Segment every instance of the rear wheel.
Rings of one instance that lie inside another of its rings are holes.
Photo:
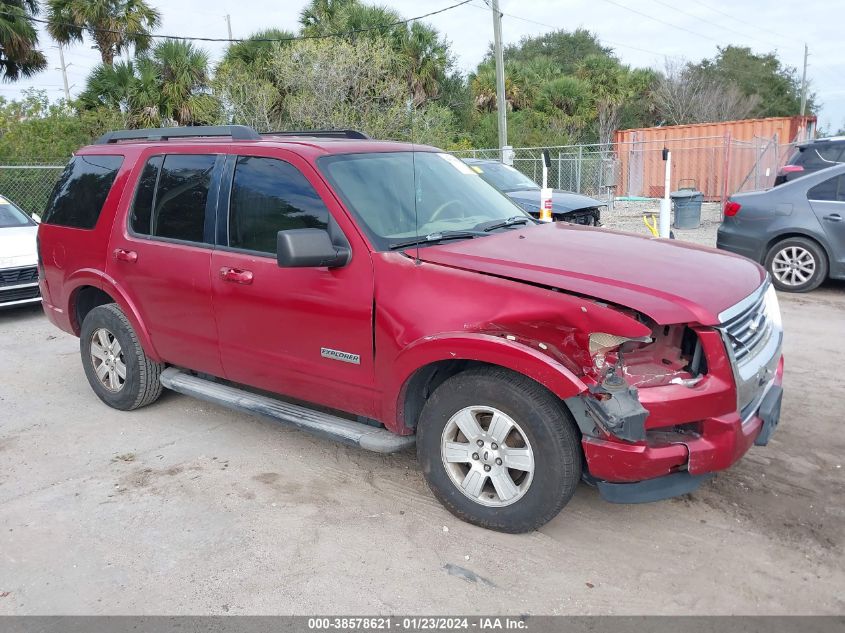
[[[511,533],[525,532],[538,528],[556,516],[573,495],[580,479],[582,464],[579,435],[568,411],[561,402],[541,386],[525,377],[499,368],[481,368],[460,373],[439,386],[424,407],[417,432],[417,453],[429,487],[447,509],[461,519],[483,527]]]
[[[794,237],[783,240],[772,247],[766,257],[765,264],[777,289],[790,292],[806,292],[815,289],[826,279],[828,266],[826,255],[817,243],[807,238]]]
[[[92,309],[85,317],[80,332],[80,348],[83,366],[90,385],[99,398],[111,407],[122,410],[132,410],[154,402],[160,396],[162,389],[159,377],[164,365],[151,360],[145,355],[135,332],[125,315],[116,304],[106,304]]]

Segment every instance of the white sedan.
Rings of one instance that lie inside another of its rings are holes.
[[[36,238],[38,226],[36,221],[7,199],[0,195],[0,308],[38,302],[42,300],[38,285],[37,254]]]

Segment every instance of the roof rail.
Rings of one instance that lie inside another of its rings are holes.
[[[261,136],[251,127],[240,125],[225,125],[223,126],[194,126],[159,128],[151,128],[132,130],[124,130],[109,132],[104,134],[93,143],[97,145],[115,143],[125,140],[139,140],[162,141],[174,138],[207,137],[230,137],[235,141],[252,140],[260,140]]]
[[[262,135],[291,136],[313,137],[332,138],[339,138],[354,139],[369,140],[371,137],[365,133],[357,130],[347,129],[323,129],[319,130],[280,131],[262,133]]]

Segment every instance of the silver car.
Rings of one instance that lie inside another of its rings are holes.
[[[38,283],[37,254],[36,238],[38,226],[36,221],[9,200],[0,195],[0,308],[40,302],[41,298]]]

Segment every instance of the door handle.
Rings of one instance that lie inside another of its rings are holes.
[[[823,219],[834,222],[838,222],[842,221],[842,217],[839,213],[835,213],[826,216],[825,215]]]
[[[113,255],[115,260],[129,263],[133,263],[137,261],[138,257],[137,252],[120,248],[118,248],[113,251]]]
[[[248,285],[252,283],[253,279],[253,275],[252,271],[224,267],[220,269],[220,275],[222,280],[224,281]]]

